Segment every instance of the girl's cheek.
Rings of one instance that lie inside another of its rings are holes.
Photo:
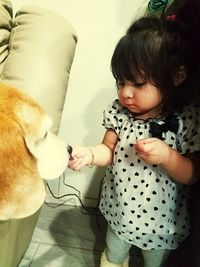
[[[120,89],[118,89],[117,93],[119,98],[121,98],[122,97],[122,93]]]
[[[122,103],[123,102],[123,98],[121,93],[119,93],[118,96],[119,101]]]

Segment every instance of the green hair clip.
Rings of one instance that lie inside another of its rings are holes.
[[[158,11],[162,9],[165,9],[166,5],[167,7],[168,1],[169,0],[150,0],[148,4],[148,8],[150,12],[154,12]]]

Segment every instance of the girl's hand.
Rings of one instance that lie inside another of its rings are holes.
[[[74,149],[71,156],[73,157],[69,160],[68,167],[71,169],[77,171],[84,167],[84,166],[89,165],[91,164],[93,160],[92,151],[87,147],[78,147]]]
[[[135,148],[141,159],[142,159],[146,162],[152,164],[165,164],[168,162],[170,155],[170,151],[173,149],[161,140],[157,138],[148,138],[146,139],[142,139],[138,140],[137,144],[135,144]]]

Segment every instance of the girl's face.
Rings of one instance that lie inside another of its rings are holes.
[[[136,117],[143,119],[153,118],[159,116],[160,114],[160,105],[162,100],[160,90],[153,85],[149,82],[138,80],[138,82],[133,82],[126,80],[118,83],[118,92],[119,100],[122,106],[126,107],[131,112],[136,114]]]

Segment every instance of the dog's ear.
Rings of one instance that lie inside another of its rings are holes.
[[[26,146],[32,155],[36,158],[38,158],[38,144],[46,139],[46,137],[52,125],[52,121],[51,117],[46,114],[42,114],[37,111],[39,110],[35,108],[35,116],[33,112],[34,110],[32,109],[29,110],[31,111],[22,113],[24,115],[23,118],[25,122],[26,128],[24,128],[25,136],[24,138]],[[36,128],[35,124],[36,125],[38,126]],[[31,116],[27,116],[27,114],[29,115]]]
[[[36,158],[38,158],[38,153],[36,144],[33,138],[34,137],[26,136],[25,135],[24,139],[26,146],[31,154]]]

